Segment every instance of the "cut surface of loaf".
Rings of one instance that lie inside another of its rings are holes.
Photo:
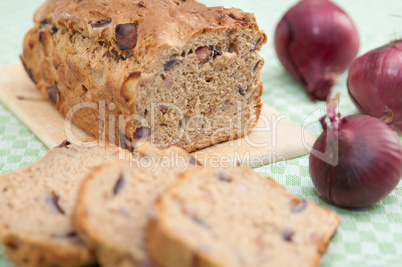
[[[212,144],[246,135],[256,123],[260,114],[262,87],[260,74],[264,61],[258,54],[267,37],[258,27],[254,16],[235,8],[227,9],[220,7],[209,8],[193,0],[147,0],[139,1],[117,0],[47,0],[34,15],[35,26],[25,35],[22,60],[29,75],[40,91],[48,97],[62,113],[71,118],[79,126],[94,136],[104,136],[110,141],[126,147],[143,138],[151,138],[154,144],[164,148],[172,144],[177,144],[189,151],[203,148]]]
[[[0,176],[0,238],[6,254],[10,260],[21,266],[28,267],[48,267],[61,266],[65,267],[84,266],[95,262],[94,254],[78,237],[72,227],[71,216],[77,198],[80,185],[85,176],[95,166],[103,163],[117,160],[119,156],[119,150],[116,146],[84,148],[65,142],[60,147],[49,150],[42,159],[20,170]]]
[[[199,164],[183,150],[177,147],[173,147],[163,151],[155,150],[149,147],[144,146],[138,151],[140,156],[135,160],[105,164],[99,167],[86,178],[82,185],[74,214],[74,224],[80,237],[91,247],[96,250],[99,263],[105,267],[151,267],[152,263],[145,247],[145,227],[149,216],[152,212],[153,205],[160,194],[176,181],[176,173],[184,171],[188,168],[195,168]]]
[[[331,238],[334,234],[340,222],[338,215],[307,201],[298,199],[270,178],[262,178],[251,170],[243,168],[237,168],[232,170],[206,169],[195,172],[187,172],[182,179],[164,194],[156,205],[156,216],[150,220],[148,227],[147,245],[150,253],[158,264],[167,267],[213,266],[220,267],[295,266],[317,266]]]

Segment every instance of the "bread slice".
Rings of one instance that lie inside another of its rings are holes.
[[[253,15],[234,8],[208,7],[194,0],[150,0],[138,1],[116,0],[89,1],[67,0],[47,0],[34,15],[35,25],[24,38],[22,60],[28,73],[40,91],[49,98],[64,115],[71,115],[76,124],[94,136],[105,136],[111,142],[130,147],[133,142],[148,138],[163,148],[176,143],[188,151],[204,148],[212,144],[247,135],[256,123],[261,111],[262,84],[260,74],[264,61],[259,55],[262,45],[266,43],[267,37],[259,28]]]
[[[79,235],[88,245],[96,250],[99,262],[103,267],[116,267],[131,266],[146,267],[152,264],[145,247],[145,228],[149,215],[152,211],[153,205],[160,193],[164,192],[177,178],[176,173],[184,171],[188,168],[193,168],[198,166],[197,162],[183,150],[177,147],[173,147],[163,151],[155,150],[143,145],[139,151],[140,157],[136,160],[106,164],[99,167],[86,178],[80,190],[77,206],[74,213],[74,225]]]
[[[28,267],[61,267],[84,266],[95,262],[94,254],[78,237],[71,224],[71,216],[81,182],[93,167],[102,163],[113,161],[119,159],[119,150],[116,146],[100,147],[80,147],[65,141],[60,147],[49,150],[42,159],[20,170],[0,176],[0,237],[5,253],[10,260],[21,266]],[[124,151],[122,155],[126,155]]]
[[[208,267],[225,267],[298,266],[317,266],[331,238],[334,234],[340,222],[338,215],[331,211],[322,208],[308,201],[299,199],[292,195],[270,178],[262,178],[251,170],[244,168],[234,169],[205,169],[184,174],[182,179],[164,194],[157,203],[155,217],[149,221],[147,237],[148,241],[147,245],[150,253],[157,263],[165,267]]]

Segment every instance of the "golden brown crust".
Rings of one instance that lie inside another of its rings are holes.
[[[210,8],[193,0],[182,1],[178,0],[148,0],[144,1],[104,0],[93,1],[87,0],[80,1],[68,0],[47,0],[37,11],[34,17],[35,24],[39,24],[45,21],[54,22],[58,27],[62,25],[72,32],[77,31],[85,36],[105,42],[111,42],[110,50],[118,51],[118,53],[130,53],[139,58],[143,56],[145,51],[149,53],[165,46],[177,46],[201,31],[214,28],[227,29],[236,24],[243,25],[257,22],[252,14],[244,12],[236,8],[226,9],[222,7],[216,7]],[[119,45],[116,36],[117,26],[128,24],[137,24],[137,42],[134,48]]]

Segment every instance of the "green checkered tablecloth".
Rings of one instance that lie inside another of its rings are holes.
[[[337,212],[341,217],[343,223],[323,259],[322,266],[402,266],[402,184],[389,196],[382,201],[366,209],[350,210],[335,207],[318,197],[309,176],[308,165],[308,156],[256,169],[259,174],[271,176],[295,195],[312,201]],[[269,41],[262,51],[266,61],[262,74],[264,85],[263,101],[283,113],[296,122],[305,125],[318,119],[320,109],[324,107],[323,103],[311,103],[299,84],[294,81],[285,74],[275,54],[273,46],[273,36],[276,25],[283,13],[298,0],[200,0],[209,5],[222,5],[226,7],[238,7],[255,14],[261,27],[269,35]],[[402,0],[396,0],[335,0],[339,5],[351,15],[359,30],[361,43],[360,54],[398,38],[402,37]],[[47,149],[1,102],[0,107],[0,173],[5,173],[21,168],[42,157]],[[0,64],[14,63],[18,61],[18,56],[21,52],[21,45],[24,33],[32,26],[32,15],[36,7],[40,5],[43,0],[0,0]],[[346,73],[340,77],[339,83],[333,90],[341,93],[340,111],[344,115],[358,113],[348,96],[346,86]],[[13,266],[0,251],[0,267]],[[318,124],[312,124],[308,127],[316,134],[321,133]]]

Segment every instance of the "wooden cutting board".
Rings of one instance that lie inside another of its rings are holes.
[[[267,105],[263,105],[260,121],[251,134],[242,139],[225,142],[193,153],[193,156],[205,164],[212,166],[234,166],[240,163],[250,167],[258,167],[276,162],[290,159],[304,155],[308,153],[308,149],[314,143],[315,138],[312,134]],[[26,74],[21,64],[0,66],[0,99],[47,147],[52,148],[59,144],[66,139],[65,119],[42,94],[40,94]],[[77,139],[83,140],[88,137],[87,133],[72,124],[71,131]]]

